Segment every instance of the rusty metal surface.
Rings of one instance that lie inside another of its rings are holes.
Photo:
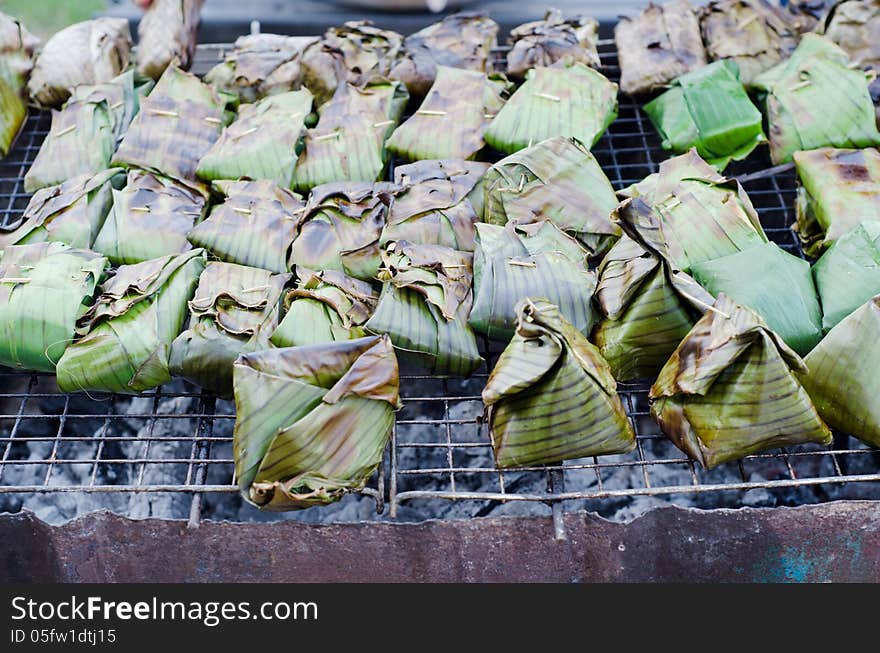
[[[0,580],[82,582],[338,582],[473,582],[496,581],[567,582],[613,581],[880,582],[880,501],[839,502],[792,508],[699,511],[672,507],[654,510],[628,523],[613,523],[586,512],[564,514],[568,540],[554,540],[552,519],[535,517],[437,521],[414,524],[384,523],[313,525],[291,522],[252,524],[207,521],[189,530],[184,521],[148,520],[136,521],[108,513],[94,513],[61,526],[49,526],[28,513],[0,515]]]

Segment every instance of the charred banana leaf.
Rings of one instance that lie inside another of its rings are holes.
[[[821,31],[823,26],[826,22],[830,12],[840,0],[788,0],[784,5],[786,14],[791,16],[792,23],[799,34],[815,31]]]
[[[707,468],[768,449],[804,443],[831,444],[832,436],[795,374],[807,372],[805,362],[753,311],[734,302],[722,293],[715,303],[682,342],[664,367],[649,394],[653,401],[651,412],[663,431],[678,448]]]
[[[617,386],[607,362],[582,333],[565,319],[556,306],[543,299],[524,298],[516,307],[517,322],[516,333],[498,360],[481,395],[487,408],[489,429],[497,466],[501,468],[554,463],[567,459],[630,452],[636,445],[635,435],[616,390]]]
[[[246,499],[263,509],[273,511],[295,510],[339,501],[346,493],[361,490],[379,465],[391,435],[395,411],[400,408],[398,364],[389,339],[384,336],[245,354],[234,364],[236,417],[234,433],[234,452],[237,481]]]
[[[157,80],[175,59],[183,70],[189,69],[195,52],[201,10],[204,0],[154,0],[139,22],[138,29],[137,69],[139,73]]]
[[[521,79],[532,68],[549,66],[560,61],[567,63],[579,62],[597,69],[601,65],[598,53],[598,23],[595,19],[584,16],[578,16],[566,19],[559,10],[549,10],[543,20],[524,23],[511,31],[509,41],[511,48],[507,55],[507,74],[511,77]]]
[[[824,35],[837,44],[847,53],[854,64],[863,69],[871,69],[880,73],[880,0],[847,0],[836,5],[825,27]]]

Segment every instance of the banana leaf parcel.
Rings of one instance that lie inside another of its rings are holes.
[[[601,66],[598,51],[598,23],[595,19],[584,16],[578,16],[566,19],[559,10],[549,10],[543,20],[524,23],[511,31],[509,41],[511,48],[507,55],[507,74],[513,78],[522,79],[531,68],[550,66],[559,61],[569,63],[578,62],[597,68]]]
[[[312,98],[307,89],[269,96],[255,103],[240,105],[237,119],[223,131],[220,137],[200,160],[196,172],[199,178],[206,181],[239,179],[270,180],[286,188],[291,186],[297,161],[296,145],[305,132],[305,120],[310,113]]]
[[[243,495],[262,509],[273,511],[294,510],[338,501],[347,493],[362,489],[381,462],[392,431],[395,411],[400,408],[398,364],[389,338],[384,336],[245,354],[234,364],[236,419],[234,430],[234,451],[236,476]]]
[[[684,75],[674,81],[670,89],[643,107],[660,135],[663,148],[681,154],[694,146],[700,156],[719,170],[723,170],[731,160],[743,160],[760,144],[766,140],[762,127],[762,115],[750,99],[739,77],[736,63],[730,60],[718,61]]]
[[[299,280],[297,287],[288,291],[284,298],[285,316],[270,338],[272,344],[278,347],[301,346],[359,338],[367,335],[363,326],[372,315],[378,302],[378,296],[371,284],[345,275],[335,270],[316,272],[302,268],[296,270]]]
[[[315,128],[307,130],[293,177],[292,188],[304,193],[316,186],[334,182],[371,182],[379,180],[385,171],[388,159],[384,147],[385,141],[400,121],[408,99],[407,91],[401,83],[375,80],[360,87],[344,84],[340,86],[332,100],[321,107],[319,121]]]
[[[554,305],[543,299],[524,298],[516,307],[517,321],[516,334],[499,358],[481,395],[487,408],[489,429],[497,466],[501,468],[554,463],[567,459],[629,452],[635,447],[636,437],[616,390],[617,386],[608,365],[599,352],[580,331],[568,322]]]
[[[205,248],[220,260],[282,273],[289,271],[288,260],[292,244],[303,221],[306,205],[298,195],[269,181],[217,181],[213,186],[227,198],[223,203],[214,206],[207,219],[194,227],[189,234],[189,239],[195,246]]]
[[[27,117],[27,109],[24,96],[25,83],[24,78],[15,62],[19,55],[0,54],[0,157],[5,157],[11,148]]]
[[[828,15],[835,5],[839,3],[839,0],[788,0],[784,5],[786,15],[791,17],[792,24],[800,35],[814,31],[821,32],[823,25],[827,22]]]
[[[649,394],[653,401],[651,412],[663,431],[678,448],[707,468],[768,449],[804,443],[831,444],[832,436],[795,374],[806,372],[805,362],[778,337],[756,313],[721,294],[713,305],[678,347],[660,373]]]
[[[487,144],[501,152],[512,153],[557,136],[575,138],[591,148],[617,116],[617,85],[598,72],[579,62],[569,65],[560,64],[532,69],[527,73],[525,82],[502,108],[489,126],[484,137]]]
[[[593,257],[598,258],[607,251],[620,234],[620,227],[611,221],[611,214],[619,202],[611,184],[593,155],[577,140],[561,137],[554,137],[508,156],[492,166],[486,175],[483,184],[485,195],[485,222],[502,226],[507,223],[526,224],[546,219],[579,240]]]
[[[830,330],[861,305],[880,293],[880,221],[865,221],[833,244],[813,266],[812,272],[823,310],[823,319],[822,324],[825,331]]]
[[[380,238],[385,225],[394,186],[387,183],[334,183],[320,186],[314,189],[309,199],[307,213],[291,249],[290,265],[316,270],[337,270],[355,278],[367,281],[375,279],[381,263]]]
[[[437,375],[468,376],[482,364],[475,336],[467,321],[472,305],[472,254],[434,245],[418,245],[402,241],[389,243],[383,251],[383,266],[378,278],[384,283],[378,306],[365,326],[368,332],[379,334],[387,333],[402,357]]]
[[[233,388],[233,364],[238,355],[270,348],[269,339],[280,320],[281,298],[292,274],[275,274],[266,270],[220,262],[209,262],[201,276],[194,297],[189,303],[191,317],[189,329],[180,334],[172,343],[169,368],[173,376],[183,377],[222,397],[231,397]]]
[[[566,321],[588,337],[595,318],[591,300],[596,287],[596,274],[588,269],[588,253],[578,242],[563,233],[550,222],[545,221],[524,225],[507,224],[506,228],[482,223],[477,225],[477,246],[474,258],[474,299],[469,321],[471,327],[492,339],[505,341],[513,337],[517,322],[516,305],[525,297],[544,298],[554,304]]]
[[[621,71],[620,87],[623,92],[631,95],[647,93],[663,88],[675,79],[686,73],[706,65],[707,59],[701,36],[698,18],[692,6],[685,0],[674,0],[661,5],[650,4],[635,18],[622,18],[615,26],[614,35]]]
[[[56,372],[58,387],[62,392],[99,391],[122,393],[139,393],[159,386],[170,381],[169,358],[172,343],[182,330],[188,314],[187,303],[192,297],[199,277],[207,260],[204,250],[194,250],[183,254],[167,256],[131,265],[123,265],[102,286],[95,303],[80,321],[77,331],[82,337],[69,346],[58,363]]]
[[[752,86],[761,92],[769,126],[770,152],[773,163],[778,164],[790,161],[794,152],[824,147],[861,148],[880,144],[880,133],[877,128],[875,111],[868,88],[868,77],[866,73],[852,68],[845,52],[831,41],[817,34],[805,34],[792,57],[754,78]]]
[[[381,244],[394,240],[405,240],[416,243],[441,245],[463,251],[474,251],[474,224],[483,218],[483,189],[481,181],[490,164],[463,160],[428,160],[395,167],[395,183],[403,189],[395,194],[381,238]]]
[[[824,29],[825,36],[837,44],[847,53],[854,64],[863,69],[871,69],[880,73],[880,0],[847,0],[836,5]]]
[[[438,66],[435,81],[418,110],[393,132],[386,144],[388,150],[408,161],[431,159],[472,159],[484,146],[484,132],[503,106],[509,85],[503,76],[442,66]]]
[[[849,233],[865,220],[880,220],[880,152],[875,147],[858,150],[839,150],[830,148],[796,153],[794,159],[800,182],[796,204],[797,223],[794,228],[800,238],[806,253],[814,257],[818,256],[824,248]]]
[[[192,248],[187,236],[204,215],[206,204],[205,197],[192,189],[169,178],[140,170],[133,170],[128,173],[127,183],[123,189],[113,191],[113,205],[93,243],[92,249],[107,256],[113,264],[133,264],[173,254],[180,254]]]
[[[36,59],[28,86],[31,97],[38,103],[46,107],[58,107],[66,101],[77,86],[99,84],[109,82],[129,66],[131,51],[131,38],[128,20],[104,17],[75,24],[59,31],[48,40]]]
[[[801,356],[805,356],[822,338],[822,311],[808,262],[785,252],[773,243],[768,242],[725,257],[692,265],[691,273],[696,281],[715,297],[723,293],[738,304],[747,306],[760,315],[771,329],[790,347]]]
[[[107,267],[107,259],[87,250],[75,249],[57,241],[6,247],[0,257],[0,364],[20,369],[53,372],[56,364],[74,338],[77,320],[87,312],[94,292]]]
[[[874,447],[880,447],[880,403],[878,399],[878,371],[880,367],[880,294],[866,302],[837,324],[805,359],[807,371],[800,378],[820,414],[831,426],[856,437]]]
[[[139,38],[136,61],[138,72],[154,79],[159,79],[169,65],[176,60],[181,68],[189,70],[195,51],[201,10],[204,0],[153,0],[138,24]]]
[[[122,169],[108,169],[94,176],[81,175],[59,185],[38,190],[33,196],[19,219],[10,226],[11,230],[5,234],[0,228],[0,248],[12,245],[51,241],[62,242],[78,249],[91,249],[93,244],[111,209],[114,190],[124,184],[125,178]]]
[[[491,51],[497,44],[498,24],[485,14],[473,12],[451,14],[441,20],[405,38],[403,51],[391,70],[391,78],[403,81],[412,96],[423,98],[435,81],[438,65],[487,73],[492,71]]]
[[[19,53],[28,57],[32,56],[40,44],[40,39],[32,34],[19,20],[0,11],[0,53],[4,54],[15,53]]]

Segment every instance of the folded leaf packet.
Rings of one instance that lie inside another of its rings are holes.
[[[201,10],[205,0],[153,0],[138,24],[138,46],[136,60],[137,70],[141,74],[158,80],[172,62],[177,61],[181,69],[188,70],[194,58]]]
[[[849,56],[855,65],[862,69],[872,69],[880,72],[880,40],[877,33],[880,28],[880,4],[875,0],[847,0],[833,4],[834,8],[826,22],[824,35],[841,47]]]
[[[507,55],[507,75],[516,78],[522,78],[530,69],[542,66],[549,66],[560,61],[568,63],[579,62],[595,68],[601,67],[598,52],[598,23],[595,19],[584,16],[566,18],[557,10],[549,10],[542,20],[525,23],[513,29],[510,35],[509,41],[511,48]]]

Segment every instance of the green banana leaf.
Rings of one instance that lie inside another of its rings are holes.
[[[82,337],[68,347],[58,363],[56,372],[58,387],[62,392],[101,391],[120,393],[137,393],[152,389],[170,381],[169,359],[171,344],[183,328],[188,313],[187,303],[192,297],[197,281],[207,262],[204,250],[194,250],[183,254],[167,256],[131,265],[123,265],[102,286],[95,303],[80,321],[78,332]]]
[[[471,12],[447,15],[442,20],[405,37],[403,51],[391,69],[390,78],[402,81],[414,97],[423,98],[435,81],[438,65],[487,73],[492,71],[492,49],[496,47],[499,25],[484,13]]]
[[[569,65],[561,62],[550,67],[534,68],[527,73],[525,82],[501,109],[486,130],[484,138],[487,144],[500,152],[513,153],[555,136],[575,138],[591,148],[617,116],[617,85],[598,72],[578,61]]]
[[[555,463],[568,459],[629,452],[636,446],[635,434],[616,391],[617,385],[605,360],[583,334],[563,317],[556,306],[543,299],[524,298],[516,305],[517,325],[515,335],[499,358],[481,395],[487,408],[489,431],[498,468]]]
[[[178,65],[185,70],[189,69],[194,57],[201,10],[204,0],[153,0],[138,22],[138,45],[136,57],[137,70],[141,74],[157,80],[171,64]]]
[[[278,347],[303,346],[364,337],[368,334],[362,327],[372,315],[378,302],[378,295],[371,284],[345,275],[335,270],[316,272],[302,268],[296,270],[299,281],[297,287],[287,292],[284,299],[285,316],[270,338],[271,343]]]
[[[206,220],[196,225],[190,232],[188,238],[193,245],[204,248],[220,260],[282,273],[289,271],[288,260],[292,244],[305,217],[305,202],[296,194],[278,186],[273,181],[217,181],[213,186],[226,197],[225,201],[214,206]]]
[[[27,117],[27,109],[24,97],[24,78],[18,71],[15,62],[11,60],[20,56],[15,54],[0,54],[0,157],[5,157],[10,150]]]
[[[392,194],[396,187],[387,183],[333,183],[316,187],[310,196],[306,214],[290,253],[290,266],[300,266],[315,270],[337,270],[355,278],[367,281],[375,279],[381,262],[379,241],[387,217]]]
[[[508,223],[525,224],[547,219],[564,231],[579,239],[593,257],[600,258],[621,234],[620,228],[609,217],[619,202],[611,184],[593,155],[578,140],[561,137],[554,137],[508,156],[492,166],[484,179],[485,201],[485,222],[502,226]]]
[[[578,242],[563,233],[550,222],[545,221],[524,225],[507,224],[506,228],[482,223],[477,225],[477,246],[474,258],[474,302],[469,318],[470,327],[492,339],[505,341],[513,337],[517,322],[516,306],[524,297],[543,298],[549,300],[575,329],[588,336],[595,320],[591,299],[596,287],[596,274],[588,269],[588,253]]]
[[[832,436],[795,374],[807,371],[804,361],[771,330],[757,313],[734,302],[722,293],[678,347],[660,373],[649,394],[653,401],[651,412],[663,431],[678,448],[707,468],[768,449],[804,443],[831,444]]]
[[[236,477],[244,498],[263,509],[273,511],[294,510],[338,501],[347,493],[361,490],[380,464],[394,424],[394,413],[400,406],[398,364],[389,339],[383,336],[331,343],[264,351],[242,355],[234,365],[236,416],[234,446]]]
[[[231,397],[233,388],[233,362],[241,354],[270,348],[269,339],[279,322],[282,296],[292,274],[274,274],[266,270],[220,262],[209,262],[201,276],[194,297],[189,303],[191,317],[189,329],[180,334],[172,343],[169,368],[173,376],[183,377],[224,398]]]
[[[510,85],[504,76],[441,66],[437,67],[436,78],[420,107],[413,115],[395,130],[386,143],[387,150],[408,161],[415,161],[427,159],[472,159],[484,146],[484,132],[503,106]]]
[[[489,167],[487,163],[459,160],[428,160],[395,167],[395,183],[403,189],[396,193],[380,240],[381,245],[393,240],[405,240],[416,243],[441,245],[462,251],[474,251],[474,224],[483,218],[483,194],[482,179]]]
[[[507,55],[507,73],[511,78],[522,79],[531,68],[550,66],[561,61],[567,63],[579,62],[598,69],[601,65],[598,53],[598,23],[595,19],[581,15],[566,19],[558,10],[552,9],[546,12],[543,20],[524,23],[511,31],[509,41],[511,48]]]
[[[113,205],[94,241],[92,249],[108,257],[113,264],[133,264],[173,254],[180,254],[192,249],[187,237],[195,224],[202,219],[206,206],[206,198],[192,189],[169,178],[139,170],[133,170],[128,173],[127,185],[122,190],[113,190]]]
[[[857,308],[873,297],[880,293],[880,221],[865,221],[833,244],[813,266],[812,273],[824,313],[822,323],[823,329],[827,332]]]
[[[878,385],[877,375],[880,368],[880,294],[865,303],[837,324],[805,359],[808,371],[799,377],[814,402],[819,413],[831,426],[856,437],[874,447],[880,447],[880,404],[877,391]]]
[[[304,193],[312,188],[327,183],[347,181],[372,182],[382,178],[388,159],[384,147],[385,141],[400,121],[408,99],[407,91],[401,83],[375,80],[361,87],[345,84],[340,86],[332,100],[320,109],[320,118],[316,127],[307,131],[293,177],[292,188]]]
[[[809,256],[818,257],[823,249],[849,233],[865,220],[877,220],[880,215],[880,152],[875,147],[858,150],[843,150],[827,148],[813,151],[795,153],[794,160],[800,182],[796,204],[797,223],[794,228],[799,236],[805,251]]]
[[[71,248],[63,243],[46,242],[6,247],[0,257],[0,364],[20,369],[53,372],[56,364],[74,337],[77,320],[87,311],[94,292],[108,265],[107,259],[89,251]]]
[[[757,146],[766,140],[762,130],[762,115],[750,100],[741,81],[735,61],[725,60],[715,62],[676,79],[669,90],[645,105],[644,109],[660,135],[663,149],[681,153],[695,147],[699,155],[719,170],[723,170],[731,160],[744,160]]]
[[[853,63],[860,68],[880,71],[880,40],[877,33],[880,28],[880,3],[876,0],[847,0],[835,4],[833,11],[824,29],[825,36],[841,47],[848,55]]]
[[[832,42],[818,34],[805,34],[791,57],[755,78],[751,85],[761,93],[767,117],[771,159],[775,165],[790,161],[794,152],[824,147],[861,148],[880,144],[880,133],[877,128],[874,108],[868,88],[868,76],[862,71],[853,69],[845,52]]]
[[[660,5],[650,4],[634,18],[624,17],[615,25],[614,36],[621,70],[620,87],[623,92],[630,95],[647,93],[663,88],[675,79],[686,73],[706,65],[707,60],[696,12],[687,0],[674,0]]]
[[[124,185],[125,179],[122,169],[107,169],[94,176],[80,175],[56,186],[38,190],[33,196],[19,219],[11,224],[7,233],[0,229],[0,248],[14,245],[50,241],[62,242],[76,248],[90,249],[111,210],[115,189]]]
[[[433,374],[448,376],[468,376],[482,364],[475,336],[467,321],[472,305],[472,254],[434,245],[419,245],[402,241],[389,243],[382,252],[383,267],[378,275],[383,287],[377,309],[364,327],[373,334],[387,333],[401,356]]]

